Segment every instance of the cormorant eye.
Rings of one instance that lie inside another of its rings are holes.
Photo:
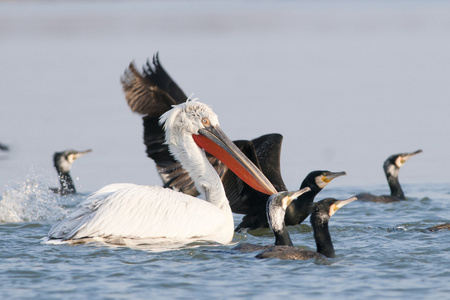
[[[202,117],[202,124],[205,126],[210,126],[210,122],[208,118],[204,117],[203,119]]]

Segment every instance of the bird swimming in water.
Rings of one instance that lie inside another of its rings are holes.
[[[444,223],[446,224],[435,225],[428,228],[427,229],[427,230],[432,231],[446,230],[450,229],[450,223]]]
[[[310,214],[311,208],[316,195],[332,180],[340,176],[346,175],[346,172],[332,172],[323,170],[321,171],[313,171],[308,174],[301,184],[300,189],[308,187],[311,191],[303,193],[293,200],[290,205],[286,208],[285,219],[285,224],[289,226],[301,224]],[[259,228],[268,228],[269,226],[266,215],[265,203],[267,202],[268,196],[259,194],[252,198],[247,200],[248,209],[243,213],[247,214],[243,218],[241,222],[234,231],[239,231],[242,229],[248,229],[253,230]],[[283,188],[279,191],[286,191],[287,189],[283,184]]]
[[[187,98],[185,94],[163,68],[159,61],[158,54],[153,57],[153,65],[148,61],[143,70],[143,76],[139,73],[132,62],[122,77],[121,81],[127,102],[132,111],[143,115],[144,135],[144,142],[147,154],[156,163],[156,167],[163,181],[165,187],[170,187],[187,194],[195,196],[199,194],[192,179],[189,175],[170,153],[168,147],[164,143],[164,131],[158,123],[159,117],[174,105],[181,103]],[[269,196],[253,189],[232,172],[221,162],[208,154],[209,160],[216,170],[222,180],[231,208],[234,213],[245,215],[241,223],[236,227],[235,231],[240,231],[246,229],[268,228],[266,213],[266,203]],[[281,146],[283,138],[281,134],[268,134],[252,140],[242,140],[234,141],[235,145],[260,169],[278,191],[287,191],[280,172],[280,162]],[[310,207],[315,197],[332,179],[346,174],[345,172],[313,171],[307,175],[300,188],[311,187],[311,192],[302,195],[291,204],[286,213],[286,225],[298,225],[309,215]]]
[[[60,184],[60,188],[50,188],[53,192],[61,195],[65,195],[72,194],[76,193],[76,189],[70,173],[71,168],[74,161],[78,158],[92,151],[91,149],[84,151],[78,151],[70,149],[60,152],[55,152],[53,157],[54,165],[57,171],[59,179]]]
[[[389,195],[383,195],[379,196],[368,193],[361,193],[356,195],[357,198],[362,201],[367,201],[383,203],[388,203],[400,201],[405,200],[405,196],[403,191],[400,185],[398,177],[400,168],[406,161],[415,155],[422,152],[422,150],[418,150],[411,153],[403,153],[392,155],[385,161],[383,166],[386,177],[390,188],[391,194]]]
[[[238,245],[231,249],[232,251],[243,252],[248,252],[259,251],[267,249],[273,246],[271,245],[261,245],[242,242],[244,243],[239,243]],[[289,201],[287,202],[291,202],[302,195],[311,191],[310,187],[305,187],[300,190],[289,196],[290,192],[280,192],[276,194],[272,195],[276,198],[279,193],[281,195],[278,197],[283,197],[283,195],[287,195]],[[273,197],[269,197],[268,201],[274,201],[274,206],[276,201],[271,199],[273,199]],[[267,215],[267,211],[266,214],[266,219],[268,219]],[[268,210],[268,205],[266,205]],[[285,210],[284,213],[286,212]]]
[[[256,255],[256,258],[276,258],[283,259],[304,260],[314,258],[335,258],[335,251],[332,242],[328,226],[330,217],[339,209],[350,202],[357,200],[357,198],[353,197],[346,200],[339,200],[332,198],[327,198],[313,204],[310,220],[313,229],[317,252],[301,249],[294,247],[284,222],[284,216],[286,209],[300,191],[296,192],[282,192],[272,195],[267,202],[267,217],[271,228],[275,236],[275,244],[264,251]]]
[[[161,117],[161,124],[164,124],[165,141],[170,151],[192,178],[204,199],[194,197],[164,187],[128,184],[113,184],[104,187],[80,203],[70,215],[52,228],[48,234],[47,242],[64,242],[75,243],[96,240],[117,244],[128,244],[134,241],[156,243],[154,242],[188,243],[199,241],[227,244],[232,240],[234,224],[233,216],[220,178],[206,157],[204,150],[219,158],[234,172],[254,188],[264,193],[272,194],[277,191],[262,173],[231,141],[220,128],[217,116],[207,105],[194,101],[188,101],[175,106]]]
[[[9,151],[9,147],[1,143],[0,144],[0,150],[5,151]]]

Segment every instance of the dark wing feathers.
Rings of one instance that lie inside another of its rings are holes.
[[[232,172],[228,170],[221,177],[222,182],[231,208],[233,212],[243,214],[247,212],[249,208],[248,194],[257,191],[253,189]],[[254,148],[252,143],[249,141],[239,140],[241,141],[233,141],[240,150],[259,168],[259,163],[256,157]]]
[[[148,157],[152,158],[156,162],[159,167],[164,168],[172,165],[178,162],[170,155],[169,151],[168,146],[164,144],[165,140],[165,134],[162,128],[159,124],[159,117],[155,117],[146,116],[143,117],[144,135],[144,143],[146,146],[146,150]]]
[[[255,155],[259,161],[261,170],[264,174],[274,186],[277,191],[288,191],[284,183],[281,175],[280,166],[281,149],[283,137],[281,134],[272,133],[274,134],[267,134],[260,137],[252,140],[253,145],[255,150]]]
[[[152,81],[148,78],[142,76],[136,69],[132,62],[121,78],[121,81],[127,102],[132,111],[137,113],[144,114],[151,116],[159,116],[166,111],[170,109],[172,105],[176,104],[175,100],[165,91],[154,85]]]
[[[168,74],[159,62],[159,57],[157,53],[153,58],[153,62],[154,68],[148,60],[145,67],[143,67],[143,71],[146,78],[152,82],[153,86],[155,86],[167,93],[174,101],[177,104],[183,103],[187,100],[187,96],[185,94],[172,78]]]

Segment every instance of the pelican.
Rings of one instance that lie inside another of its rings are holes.
[[[119,244],[127,244],[131,240],[167,241],[179,243],[187,243],[201,241],[227,244],[232,240],[234,224],[232,212],[219,176],[207,159],[204,150],[220,159],[249,185],[263,193],[272,194],[277,191],[263,174],[244,155],[221,130],[217,116],[208,106],[196,101],[188,100],[187,102],[174,106],[171,110],[163,114],[160,121],[164,125],[165,141],[171,153],[181,164],[193,179],[196,187],[205,199],[201,199],[159,186],[146,186],[131,184],[115,184],[109,185],[92,194],[86,199],[66,218],[52,228],[47,237],[47,242],[61,242],[76,243],[93,240],[98,240]]]
[[[54,166],[58,174],[60,184],[60,188],[50,188],[53,192],[61,195],[65,195],[72,194],[76,193],[76,189],[70,173],[71,168],[74,161],[78,158],[92,151],[91,149],[84,151],[79,151],[70,149],[63,151],[59,152],[55,152],[53,156]]]
[[[122,77],[121,81],[127,102],[131,110],[143,115],[144,135],[144,141],[148,157],[154,160],[165,187],[170,187],[187,194],[195,196],[199,194],[193,180],[182,166],[171,154],[168,148],[164,143],[164,132],[158,122],[160,116],[168,110],[173,105],[183,102],[186,96],[183,91],[169,75],[162,66],[157,53],[153,58],[153,65],[148,61],[143,70],[143,75],[139,73],[132,62]],[[239,214],[244,214],[242,221],[234,231],[250,230],[269,227],[266,216],[266,203],[269,196],[254,190],[226,167],[223,163],[212,156],[207,157],[216,170],[222,180],[232,211]],[[274,133],[264,135],[252,140],[242,140],[234,141],[235,145],[257,166],[258,166],[278,191],[287,191],[280,172],[280,162],[281,146],[283,138],[281,134]],[[302,183],[300,188],[310,187],[311,191],[302,195],[292,202],[286,213],[286,225],[298,225],[310,214],[310,208],[316,195],[333,179],[346,174],[345,172],[332,172],[324,170],[310,172]]]

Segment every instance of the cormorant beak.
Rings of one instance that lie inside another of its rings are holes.
[[[308,187],[306,187],[302,189],[294,192],[289,192],[288,196],[286,197],[288,198],[286,207],[290,205],[292,201],[299,197],[301,195],[307,192],[311,191],[312,190]]]
[[[337,200],[334,204],[330,206],[330,210],[329,213],[330,217],[339,209],[351,202],[357,200],[357,197],[351,197],[351,198],[344,200]]]
[[[419,149],[420,150],[414,151],[416,152],[402,154],[400,157],[401,157],[401,162],[400,160],[401,164],[402,164],[412,157],[419,153],[423,152],[423,151]]]
[[[216,126],[208,126],[198,131],[198,134],[193,134],[193,139],[197,145],[221,161],[241,179],[253,188],[263,193],[270,195],[278,192],[271,183],[265,176],[237,147],[225,134],[218,125]]]
[[[90,152],[92,152],[92,149],[87,149],[89,150],[79,152],[75,154],[74,155],[74,159],[76,159]]]
[[[322,180],[327,183],[328,183],[335,178],[339,177],[340,176],[347,175],[345,171],[341,171],[343,172],[329,172],[331,173],[327,175],[322,177]]]

